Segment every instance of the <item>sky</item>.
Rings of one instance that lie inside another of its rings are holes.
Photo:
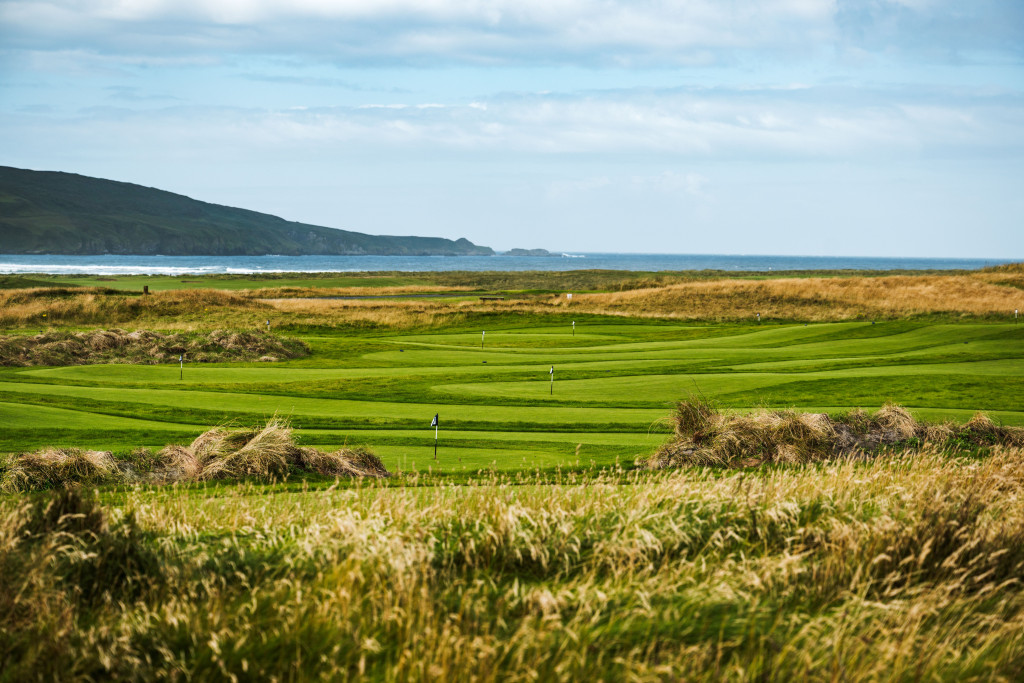
[[[70,172],[145,185],[298,221],[374,234],[461,237],[500,250],[516,247],[585,252],[1024,258],[1024,3],[1020,0],[222,0],[0,0],[0,165]]]

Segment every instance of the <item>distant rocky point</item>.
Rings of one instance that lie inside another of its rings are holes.
[[[288,221],[271,215],[198,201],[185,196],[143,186],[59,172],[34,171],[0,166],[0,254],[26,254],[221,255],[225,256],[290,255],[493,255],[492,248],[475,245],[466,239],[408,236],[379,236]]]
[[[557,254],[554,254],[545,249],[530,249],[514,248],[502,253],[501,255],[512,256],[548,257],[557,256]]]

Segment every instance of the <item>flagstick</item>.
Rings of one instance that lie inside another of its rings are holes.
[[[435,462],[437,459],[438,437],[439,421],[439,417],[436,413],[430,425],[435,427],[435,439],[434,458]]]
[[[553,367],[552,365],[549,375],[550,373],[550,395],[553,396]]]
[[[481,349],[483,349],[484,345],[484,340],[486,332],[484,331],[482,331],[481,342]]]
[[[183,378],[183,354],[179,356],[179,361],[180,365],[179,370],[179,380],[181,381]]]

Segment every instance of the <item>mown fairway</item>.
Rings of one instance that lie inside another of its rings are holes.
[[[491,320],[481,349],[481,330],[472,328],[410,333],[336,332],[328,328],[300,335],[314,350],[310,358],[274,364],[186,364],[183,380],[175,366],[100,365],[51,368],[7,368],[0,371],[0,451],[10,452],[45,445],[80,445],[121,451],[187,440],[209,426],[229,421],[249,425],[275,414],[289,417],[303,444],[320,446],[369,445],[391,470],[527,469],[628,463],[653,451],[669,431],[664,419],[675,400],[696,391],[731,409],[764,406],[834,411],[878,407],[887,400],[903,404],[920,417],[964,420],[979,409],[1006,424],[1024,424],[1024,328],[1012,324],[902,322],[771,325],[737,324],[705,325],[605,320],[578,323],[575,331],[562,321],[519,327],[511,314],[499,323]],[[441,420],[439,459],[433,460],[433,430],[428,425],[436,412]],[[555,367],[553,394],[548,371]]]

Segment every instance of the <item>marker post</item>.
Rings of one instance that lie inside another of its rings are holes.
[[[575,332],[575,321],[572,321],[572,336],[574,336]]]
[[[484,331],[482,331],[481,342],[481,349],[483,349],[484,345],[484,340],[486,332]]]

